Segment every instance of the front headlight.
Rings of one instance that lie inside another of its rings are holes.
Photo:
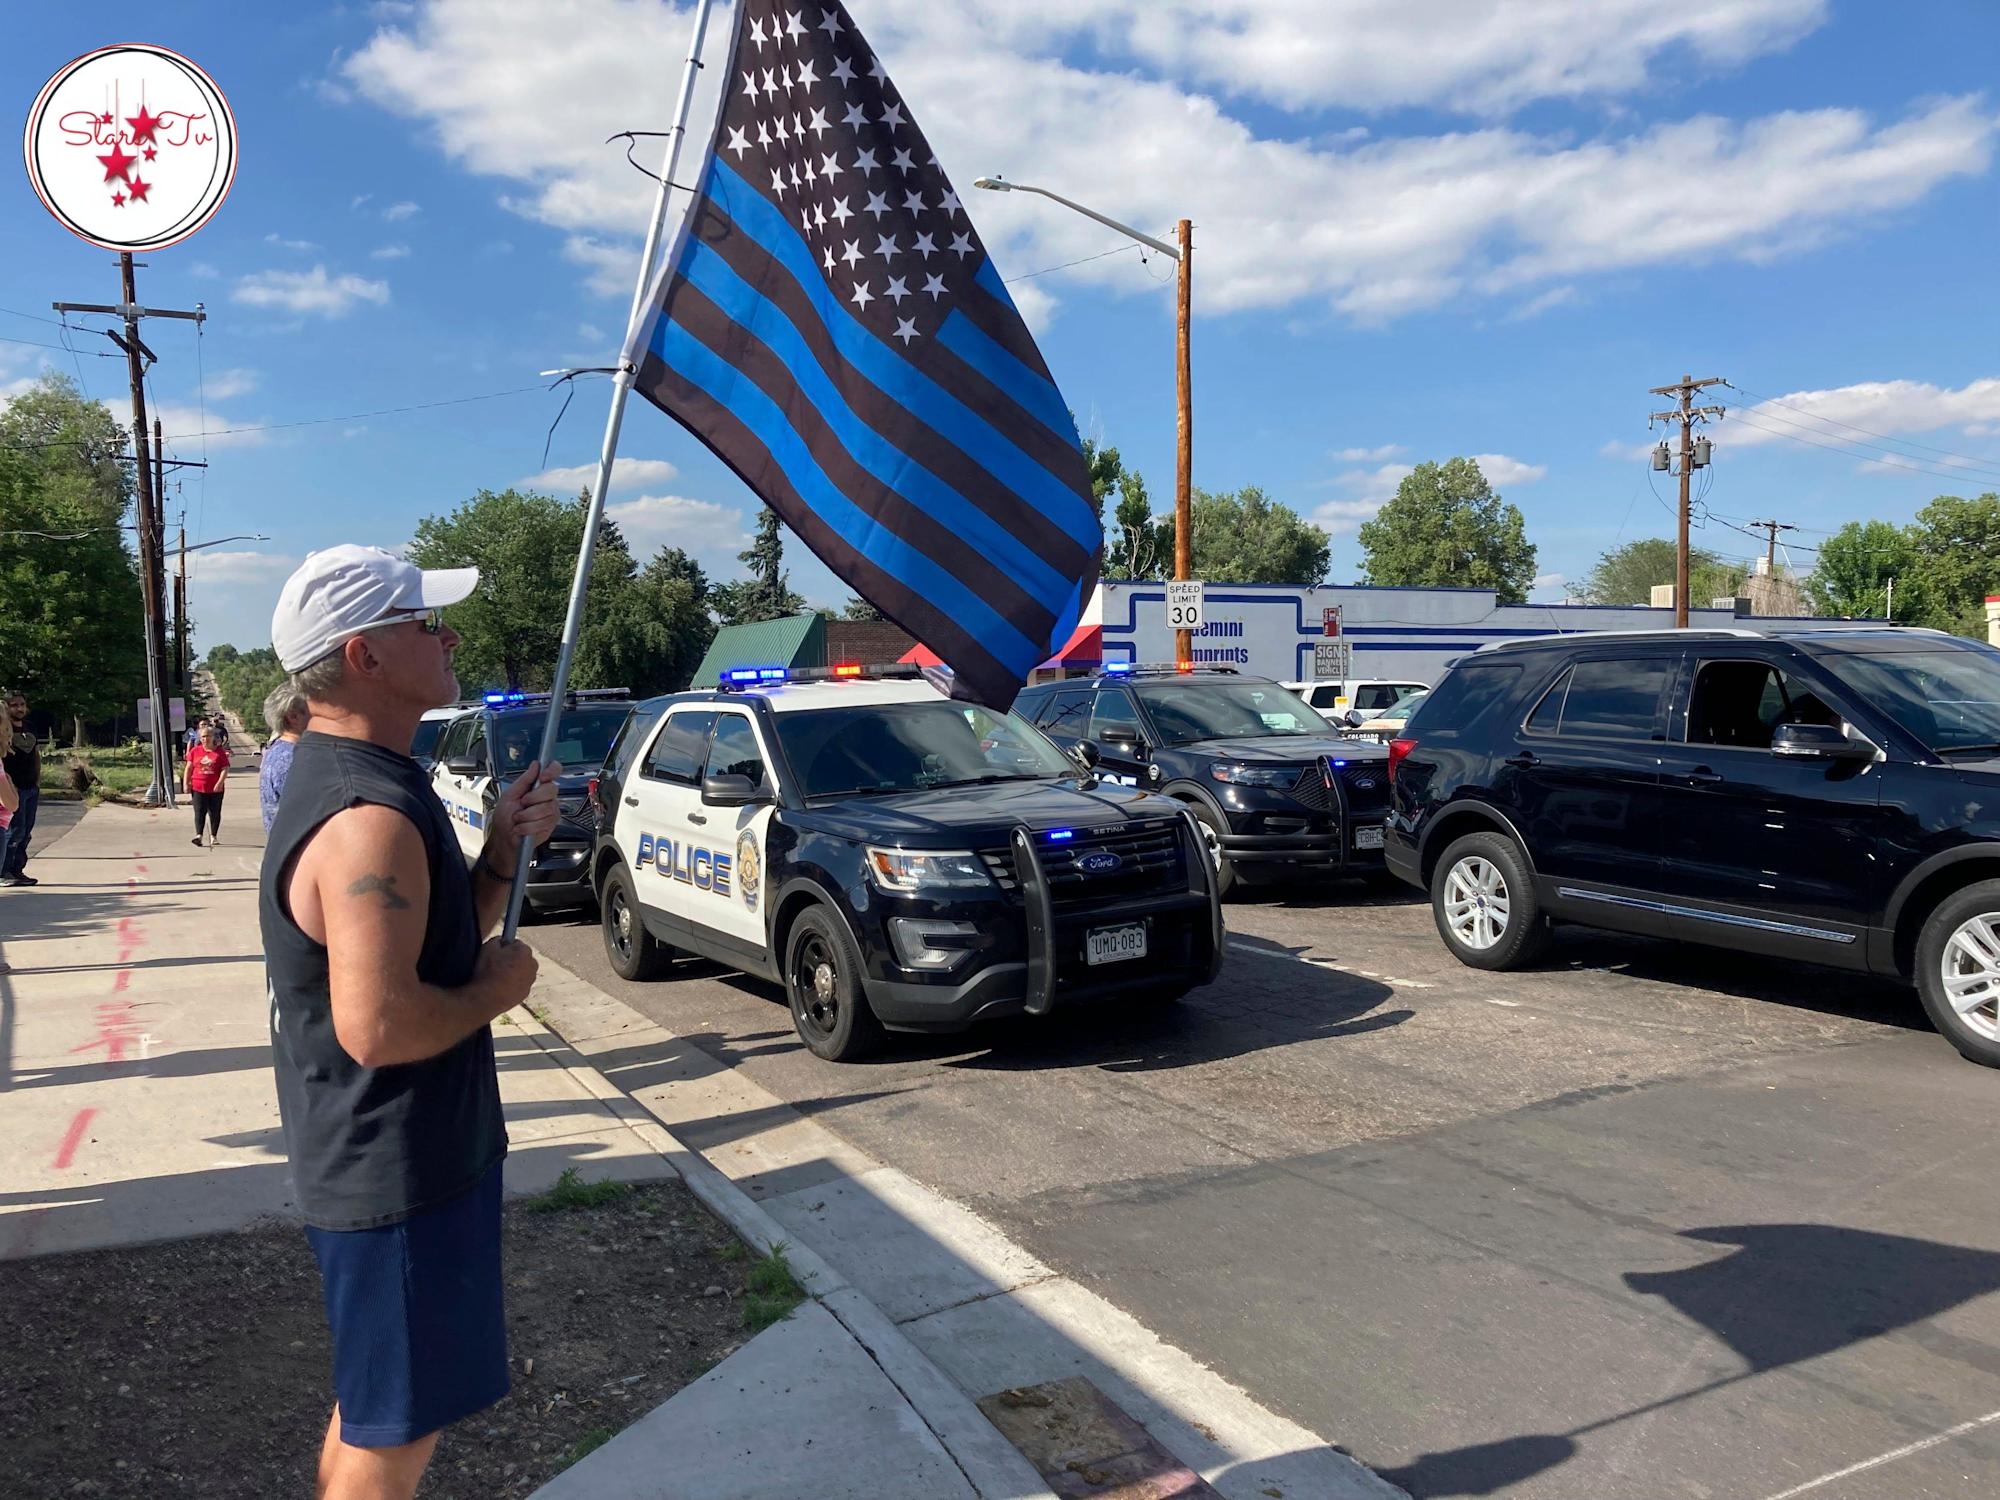
[[[993,883],[983,861],[971,851],[909,851],[869,846],[866,850],[867,866],[876,883],[887,891],[914,893],[931,890],[987,887]]]
[[[1246,786],[1288,788],[1297,782],[1303,770],[1297,766],[1280,766],[1249,765],[1241,763],[1223,763],[1211,768],[1211,777],[1217,781]]]

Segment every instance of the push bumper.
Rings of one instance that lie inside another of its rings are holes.
[[[537,852],[530,863],[526,894],[529,903],[539,909],[553,909],[591,905],[597,898],[590,879],[590,846],[582,844],[547,845]]]
[[[1373,871],[1382,867],[1385,851],[1380,847],[1362,849],[1356,846],[1357,829],[1345,828],[1335,831],[1298,834],[1223,834],[1220,839],[1221,852],[1236,866],[1266,868],[1277,867],[1315,873],[1337,874],[1351,870]]]
[[[1191,987],[1212,981],[1220,971],[1224,949],[1222,915],[1208,861],[1191,819],[1182,819],[1183,868],[1190,873],[1185,890],[1091,907],[1087,912],[1059,907],[1052,901],[1032,839],[1019,829],[1013,841],[1026,919],[1026,960],[991,963],[957,984],[868,979],[863,984],[872,1009],[886,1028],[901,1031],[953,1032],[983,1020],[1019,1014],[1044,1014],[1060,1005],[1091,1004],[1138,992]],[[1095,966],[1087,962],[1088,933],[1098,928],[1142,923],[1148,932],[1146,957]]]

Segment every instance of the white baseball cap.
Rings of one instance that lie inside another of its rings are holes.
[[[272,642],[282,668],[296,672],[330,654],[352,636],[395,615],[446,607],[467,598],[478,585],[479,571],[472,567],[427,571],[382,549],[345,544],[311,553],[285,583],[272,619]]]

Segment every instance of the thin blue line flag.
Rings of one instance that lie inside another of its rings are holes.
[[[924,643],[952,668],[958,695],[1004,710],[1035,666],[1065,645],[1097,576],[1103,536],[1075,426],[1027,328],[920,130],[843,5],[746,0],[738,6],[718,120],[687,219],[656,285],[635,388],[707,444],[858,595]]]

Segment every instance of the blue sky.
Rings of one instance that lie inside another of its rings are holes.
[[[1770,515],[1801,526],[1794,555],[1851,518],[1905,520],[1937,493],[2000,489],[1995,153],[2000,10],[1981,0],[1883,8],[1845,0],[1521,0],[1504,7],[1459,0],[850,0],[1038,331],[1050,366],[1087,431],[1117,445],[1167,503],[1174,451],[1171,266],[1119,249],[1116,237],[1047,203],[970,192],[981,173],[1041,183],[1164,236],[1182,213],[1196,221],[1195,482],[1211,489],[1255,483],[1334,531],[1333,581],[1356,576],[1356,527],[1414,461],[1475,453],[1526,517],[1550,599],[1618,541],[1670,533],[1670,480],[1645,469],[1647,389],[1688,373],[1731,378],[1699,542],[1731,556],[1762,549],[1727,523]],[[210,460],[169,496],[195,540],[258,531],[199,560],[191,590],[200,643],[263,644],[281,578],[311,548],[349,539],[393,545],[472,494],[594,461],[607,387],[583,383],[544,464],[542,444],[562,398],[537,389],[543,368],[608,362],[621,333],[651,188],[605,135],[665,125],[688,37],[687,9],[654,0],[278,6],[223,3],[41,7],[10,17],[0,87],[23,114],[45,78],[73,56],[114,41],[156,41],[198,60],[229,95],[242,141],[237,183],[212,224],[141,271],[141,302],[210,311],[199,345],[187,324],[150,324],[155,389],[177,456]],[[65,351],[49,302],[116,300],[113,258],[69,236],[39,207],[19,164],[0,173],[0,310],[0,398],[51,365],[125,412],[123,363]],[[751,498],[670,420],[635,401],[610,502],[637,547],[683,544],[725,577],[753,519]],[[845,590],[796,544],[793,584],[816,602],[839,603]]]

